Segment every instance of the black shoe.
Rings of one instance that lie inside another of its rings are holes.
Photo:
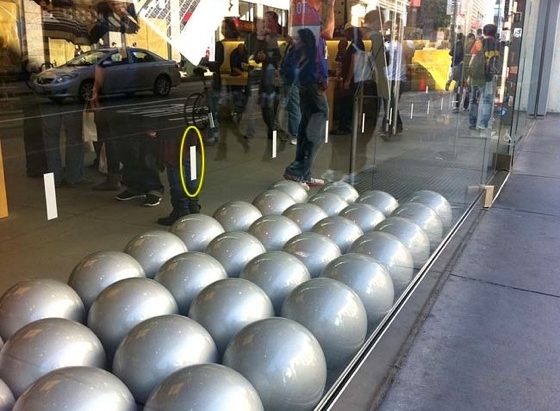
[[[162,197],[155,194],[152,194],[148,193],[145,197],[144,201],[143,206],[148,207],[153,207],[158,205],[161,203]]]
[[[124,190],[114,198],[119,201],[127,201],[132,200],[138,198],[142,198],[146,195],[132,192],[128,190]]]
[[[190,203],[188,207],[188,213],[191,214],[196,214],[200,213],[201,207],[198,203]]]
[[[157,219],[157,223],[161,225],[167,226],[171,226],[172,225],[179,219],[184,216],[189,214],[189,211],[184,209],[176,209],[174,208],[170,214],[166,217],[162,217]]]

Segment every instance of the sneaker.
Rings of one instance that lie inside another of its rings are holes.
[[[472,130],[476,130],[476,126],[474,125],[469,125],[469,129]]]
[[[321,187],[325,185],[325,181],[323,179],[317,178],[310,178],[304,182],[310,187]]]
[[[160,204],[162,200],[162,197],[155,194],[150,194],[150,193],[145,196],[145,197],[143,205],[145,207],[152,207],[156,206]]]
[[[132,192],[128,190],[124,190],[114,198],[118,201],[127,201],[132,200],[138,198],[142,198],[146,195]]]
[[[179,209],[173,209],[171,213],[168,216],[159,218],[157,219],[157,223],[164,226],[170,226],[174,224],[177,220],[184,216],[189,214],[189,210]]]
[[[298,183],[307,191],[309,191],[309,185],[304,181],[302,177],[295,176],[285,172],[283,175],[284,179],[297,182]]]
[[[289,143],[292,145],[297,145],[297,138],[294,138],[290,139]]]
[[[64,181],[63,185],[67,187],[77,187],[85,185],[88,185],[93,183],[93,180],[85,177],[80,180],[76,182],[72,182]]]

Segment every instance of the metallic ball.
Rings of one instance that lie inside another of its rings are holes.
[[[346,253],[356,239],[363,235],[363,232],[359,226],[350,220],[339,216],[331,216],[320,221],[313,227],[312,231],[325,236],[331,239],[339,246],[341,253]]]
[[[328,216],[332,216],[336,215],[346,207],[348,206],[348,203],[338,195],[331,192],[324,192],[320,193],[317,193],[313,195],[308,199],[308,203],[317,205],[323,209],[327,214]]]
[[[351,204],[355,202],[359,196],[358,191],[350,184],[343,181],[336,181],[327,183],[317,191],[320,193],[325,192],[330,192],[336,194],[349,204]]]
[[[294,236],[301,233],[300,227],[291,219],[282,215],[267,215],[260,218],[253,223],[248,230],[248,232],[257,238],[263,244],[267,251],[281,250],[285,243]]]
[[[122,279],[134,277],[145,277],[144,270],[138,261],[129,254],[119,251],[100,251],[88,255],[81,260],[74,268],[68,280],[68,284],[76,291],[83,301],[86,312],[88,311],[92,303],[101,291],[111,284]]]
[[[246,232],[240,231],[232,231],[223,233],[210,242],[205,252],[218,260],[222,265],[226,271],[229,277],[237,277],[245,265],[253,258],[265,252],[266,250],[263,244],[254,236]]]
[[[4,381],[0,379],[0,411],[12,411],[15,401],[15,399],[11,391]]]
[[[168,260],[174,256],[188,251],[186,246],[178,236],[169,232],[161,230],[152,230],[134,237],[125,247],[124,252],[135,258],[142,266],[147,277],[153,278],[162,265]]]
[[[360,298],[364,306],[367,313],[368,322],[371,324],[376,324],[388,313],[392,306],[394,301],[394,289],[393,282],[387,270],[383,265],[367,255],[355,253],[348,253],[334,260],[326,266],[321,276],[340,281],[350,287]]]
[[[395,235],[410,251],[414,262],[414,268],[420,269],[427,261],[430,255],[430,242],[428,237],[424,231],[417,224],[410,220],[400,217],[389,217],[376,226],[375,231],[387,232],[387,233]]]
[[[383,213],[387,217],[397,208],[399,204],[397,200],[391,195],[385,192],[377,190],[370,190],[360,195],[356,202],[359,203],[365,203],[370,205],[374,207]]]
[[[428,237],[430,242],[430,246],[431,250],[435,250],[442,240],[443,230],[441,220],[434,210],[424,204],[412,202],[401,204],[391,215],[393,217],[400,217],[408,219],[412,221],[422,228]]]
[[[30,323],[39,319],[55,317],[68,319],[83,323],[86,315],[83,303],[78,294],[68,285],[58,280],[42,278],[43,279],[31,279],[20,281],[8,289],[0,298],[0,336],[6,342],[17,330]]]
[[[132,393],[136,401],[141,404],[145,403],[153,389],[160,385],[162,381],[175,371],[190,365],[216,362],[218,358],[216,346],[210,334],[197,322],[187,317],[176,315],[164,315],[145,320],[134,327],[119,345],[115,353],[112,372],[123,381]]]
[[[193,299],[197,296],[200,291],[208,285],[218,280],[227,278],[227,274],[220,262],[213,257],[205,253],[193,251],[180,254],[167,261],[160,269],[153,279],[167,288],[173,296],[178,306],[180,314],[187,315],[188,311]]]
[[[308,193],[306,189],[302,185],[297,182],[289,180],[282,180],[273,184],[269,189],[276,189],[284,192],[292,197],[296,203],[303,203],[307,201],[308,197]]]
[[[294,288],[311,278],[308,270],[301,260],[293,255],[283,251],[271,251],[262,254],[256,257],[249,262],[242,271],[239,276],[256,284],[267,294],[273,305],[276,315],[280,315],[281,306],[285,299]]]
[[[319,221],[328,216],[326,212],[322,208],[317,205],[308,203],[302,203],[293,205],[283,212],[283,215],[289,218],[295,222],[300,228],[302,232],[310,231],[315,224]]]
[[[301,324],[313,334],[321,345],[329,369],[336,370],[347,364],[365,342],[367,331],[367,314],[364,305],[357,294],[347,285],[334,279],[321,277],[312,279],[296,287],[285,300],[281,310],[281,316],[296,321]]]
[[[24,393],[18,399],[12,411],[60,411],[64,410],[83,411],[97,411],[101,410],[120,411],[137,411],[137,406],[132,395],[124,383],[115,376],[107,371],[98,368],[85,366],[72,366],[58,369],[50,372],[40,378]]]
[[[167,314],[176,314],[179,310],[171,293],[162,284],[147,278],[129,278],[114,283],[101,292],[91,306],[87,320],[87,325],[99,338],[105,348],[109,362],[111,363],[116,348],[130,330],[136,325],[149,318]]]
[[[340,249],[334,241],[323,235],[312,232],[305,232],[294,237],[285,244],[283,250],[294,255],[302,261],[308,269],[309,273],[312,278],[319,276],[324,268],[328,263],[341,255]]]
[[[385,219],[385,215],[380,211],[371,205],[364,203],[354,203],[343,209],[339,214],[339,216],[349,219],[358,225],[364,233],[371,231],[375,228],[375,226]]]
[[[93,332],[85,326],[69,319],[59,318],[45,318],[26,325],[15,333],[5,344],[0,353],[0,377],[9,387],[16,399],[32,384],[50,371],[68,366],[88,366],[104,368],[106,364],[106,357],[102,344]]]
[[[350,252],[353,252],[367,255],[373,258],[384,266],[388,271],[392,279],[395,291],[395,296],[399,296],[411,280],[414,272],[412,255],[408,248],[395,236],[385,232],[373,231],[359,238],[351,247]]]
[[[233,201],[224,204],[216,210],[213,216],[222,226],[226,232],[233,231],[246,231],[252,223],[262,216],[261,212],[257,207],[250,203],[242,201]]]
[[[440,218],[442,223],[443,231],[447,231],[451,226],[452,220],[452,208],[446,198],[440,194],[436,192],[428,190],[421,190],[415,192],[405,200],[409,202],[414,202],[423,204],[433,209]]]
[[[257,390],[266,411],[295,411],[312,410],[322,397],[326,383],[327,371],[325,358],[320,345],[312,333],[299,323],[285,318],[273,317],[250,324],[237,333],[228,345],[224,355],[223,364],[232,368],[241,373]]]
[[[255,198],[252,203],[254,205],[260,210],[263,216],[268,215],[276,214],[280,214],[296,202],[291,196],[283,191],[275,189],[271,189],[258,195]]]
[[[214,340],[219,353],[223,354],[227,344],[235,334],[245,326],[258,320],[274,316],[274,309],[270,300],[264,291],[255,284],[247,280],[239,278],[229,278],[212,283],[204,288],[192,302],[188,316],[201,324],[210,334]]]
[[[151,394],[145,406],[142,411],[210,411],[228,411],[233,409],[247,411],[264,411],[262,403],[257,392],[248,380],[235,370],[219,364],[199,364],[183,368],[175,372],[165,379]]]
[[[225,231],[221,224],[214,218],[204,214],[199,213],[197,214],[192,214],[182,217],[178,220],[170,227],[169,231],[179,237],[184,243],[189,251],[204,251],[211,240]]]

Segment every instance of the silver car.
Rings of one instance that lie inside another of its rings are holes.
[[[91,50],[74,58],[63,65],[46,70],[38,74],[31,84],[34,91],[55,101],[70,98],[77,98],[81,103],[91,98],[96,66],[103,67],[103,83],[100,90],[103,95],[118,94],[131,94],[144,91],[152,91],[155,95],[162,96],[168,95],[171,88],[180,85],[180,73],[175,61],[165,59],[150,51],[138,48],[130,48],[122,49],[113,48]]]

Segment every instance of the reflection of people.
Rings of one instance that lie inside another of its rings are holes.
[[[239,76],[243,74],[243,66],[248,63],[248,58],[244,44],[240,43],[230,54],[230,60],[231,76]],[[246,87],[242,85],[235,85],[231,87],[233,103],[233,113],[234,119],[240,122],[245,106],[245,97],[244,93]]]
[[[274,60],[271,59],[263,49],[257,52],[255,61],[262,64],[262,73],[259,91],[259,104],[261,108],[262,117],[267,127],[267,138],[272,140],[275,120],[275,112],[276,92],[275,88],[276,66]]]
[[[298,182],[305,188],[312,186],[320,186],[324,184],[323,180],[312,177],[311,169],[317,156],[318,152],[324,141],[328,114],[328,103],[321,83],[322,79],[319,75],[317,56],[317,41],[311,29],[304,28],[299,30],[294,39],[296,51],[296,69],[298,73],[301,114],[301,120],[298,131],[296,153],[294,161],[286,167],[283,178]]]
[[[449,54],[452,58],[452,79],[455,83],[453,91],[456,94],[453,112],[457,113],[459,111],[460,99],[460,88],[462,83],[463,71],[464,47],[463,43],[464,35],[461,33],[456,33],[456,40],[449,52]]]
[[[79,56],[79,55],[83,54],[83,50],[82,50],[80,45],[75,45],[74,56],[75,57]]]
[[[60,102],[46,102],[41,107],[41,114],[43,123],[42,130],[47,163],[47,169],[54,174],[55,185],[73,187],[88,181],[84,179],[84,152],[82,136],[82,107],[77,105],[72,107],[68,111],[68,106]],[[65,161],[63,166],[61,151],[61,132],[62,126],[64,126],[65,136]]]
[[[296,73],[296,67],[297,63],[296,58],[297,54],[294,47],[294,42],[292,36],[286,36],[286,50],[280,70],[282,81],[282,97],[288,119],[287,128],[290,144],[296,145],[299,126],[301,118],[300,104],[298,83],[298,79]]]
[[[364,33],[371,41],[371,52],[375,67],[372,81],[368,82],[364,85],[364,97],[367,97],[366,102],[370,103],[372,107],[366,107],[366,117],[372,116],[373,127],[375,128],[381,107],[381,99],[389,99],[389,86],[386,76],[387,59],[385,50],[383,34],[381,32],[382,24],[381,11],[378,9],[369,11],[364,17]]]
[[[470,107],[469,108],[469,129],[484,129],[488,128],[493,106],[495,89],[495,82],[494,75],[485,70],[482,75],[477,76],[473,67],[473,73],[471,77],[472,86]],[[483,27],[483,38],[475,41],[471,50],[471,59],[469,65],[473,66],[478,53],[483,53],[482,58],[486,59],[486,55],[495,52],[499,52],[496,49],[496,44],[497,26],[493,24],[488,24]]]

